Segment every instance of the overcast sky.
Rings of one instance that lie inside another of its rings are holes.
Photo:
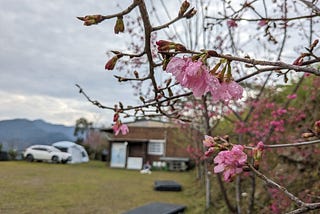
[[[0,26],[1,30],[0,39],[0,120],[17,118],[42,119],[49,122],[69,125],[73,125],[78,118],[84,117],[96,123],[111,125],[113,112],[99,109],[88,102],[79,94],[75,84],[80,84],[91,97],[100,101],[104,104],[111,106],[118,101],[132,97],[133,92],[130,87],[120,87],[119,83],[111,76],[115,73],[104,71],[104,65],[107,60],[106,51],[111,49],[124,50],[125,46],[123,39],[124,35],[116,35],[112,33],[115,20],[108,21],[96,26],[86,27],[75,17],[90,14],[111,14],[119,11],[115,1],[87,0],[57,0],[53,1],[35,0],[0,0],[1,4],[0,11]],[[130,1],[120,1],[124,9]]]

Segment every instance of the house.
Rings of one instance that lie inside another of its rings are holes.
[[[131,169],[141,169],[144,163],[149,162],[154,167],[162,167],[166,166],[169,170],[185,170],[189,167],[190,163],[189,153],[186,151],[187,146],[193,143],[192,139],[195,139],[195,131],[181,129],[178,125],[166,122],[150,120],[137,120],[126,124],[129,128],[129,133],[126,135],[114,135],[112,128],[101,130],[107,134],[107,138],[110,144],[109,148],[110,160],[110,166]]]

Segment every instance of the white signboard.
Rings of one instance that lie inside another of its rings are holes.
[[[143,162],[143,158],[141,157],[128,157],[127,168],[130,169],[135,169],[140,170],[142,167]]]
[[[127,143],[112,143],[111,156],[111,161],[110,165],[111,167],[115,167],[124,168],[126,163],[126,157]]]

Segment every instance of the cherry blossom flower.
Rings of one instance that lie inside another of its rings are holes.
[[[227,151],[223,151],[219,152],[217,156],[214,159],[214,163],[217,164],[214,168],[214,173],[219,173],[223,172],[224,181],[231,182],[236,175],[241,173],[243,170],[242,168],[245,164],[247,160],[247,156],[243,151],[244,147],[240,145],[234,145],[232,149]]]
[[[194,96],[198,97],[204,95],[207,91],[208,93],[208,86],[209,72],[207,68],[202,62],[198,61],[192,62],[193,61],[188,61],[188,63],[185,69],[186,75],[182,82],[181,81],[181,85],[190,88],[193,92]]]
[[[221,87],[219,89],[220,100],[225,101],[223,102],[228,102],[232,99],[241,99],[242,97],[243,92],[243,88],[237,83],[234,81],[230,81],[232,82],[225,82],[221,83]]]
[[[126,125],[118,122],[114,124],[112,128],[114,129],[112,130],[116,133],[114,134],[117,135],[120,133],[121,130],[122,135],[127,135],[125,134],[129,133],[129,129],[127,125]]]
[[[205,94],[210,91],[212,98],[213,102],[221,101],[228,102],[232,99],[238,99],[242,98],[243,89],[237,82],[233,81],[224,82],[220,84],[218,78],[210,74],[207,66],[200,61],[194,61],[190,58],[183,58],[173,57],[168,64],[166,68],[167,72],[172,74],[180,84],[181,86],[186,87],[192,90],[194,96],[199,97]]]
[[[219,88],[220,90],[221,85],[218,79],[214,76],[210,75],[209,79],[208,80],[208,87],[212,97],[213,102],[216,102],[220,100],[220,96],[219,92],[220,94]]]
[[[185,71],[184,73],[187,63],[187,58],[183,58],[173,57],[168,64],[166,68],[166,70],[167,72],[172,74],[176,79],[177,81],[182,82],[184,78],[185,74]]]
[[[241,99],[243,94],[243,89],[237,82],[233,81],[232,81],[228,83],[228,87],[229,93],[232,97],[234,99]]]
[[[194,61],[194,62],[189,58],[183,58],[173,57],[170,61],[167,66],[166,71],[173,74],[176,78],[176,79],[181,85],[182,86],[191,89],[196,97],[202,96],[204,94],[209,91],[208,90],[209,72],[206,66],[200,61]]]

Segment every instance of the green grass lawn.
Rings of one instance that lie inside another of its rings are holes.
[[[140,174],[137,170],[130,170],[109,168],[102,162],[91,161],[90,163],[69,165],[70,164],[31,163],[20,161],[12,161],[10,162],[0,162],[0,213],[90,213],[120,213],[151,202],[163,202],[181,204],[187,206],[186,213],[203,213],[204,200],[203,195],[197,190],[194,172],[175,172],[153,171],[151,175]],[[155,180],[174,180],[180,183],[183,187],[183,191],[179,192],[161,192],[153,190],[153,185]]]

